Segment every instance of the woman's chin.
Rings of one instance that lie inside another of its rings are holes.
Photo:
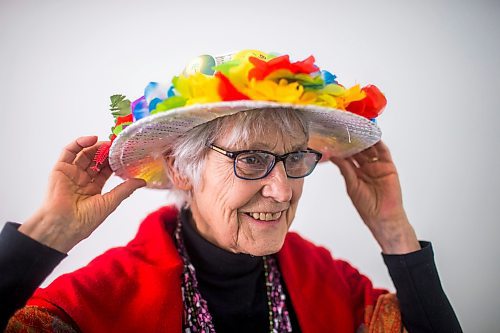
[[[257,220],[246,214],[241,214],[239,219],[240,227],[240,232],[244,233],[239,238],[240,241],[238,245],[240,253],[244,253],[256,256],[261,256],[273,254],[279,252],[283,245],[288,229],[288,225],[286,221],[286,214],[282,214],[278,219],[266,221]]]
[[[280,251],[283,245],[284,241],[284,237],[280,238],[282,239],[260,240],[246,246],[242,244],[241,253],[245,253],[254,256],[262,256],[274,254]]]

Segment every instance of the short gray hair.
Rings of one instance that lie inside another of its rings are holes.
[[[261,109],[239,112],[233,115],[222,117],[195,127],[176,139],[173,143],[170,152],[166,155],[174,158],[173,167],[181,176],[189,180],[194,188],[200,185],[202,171],[206,156],[209,150],[207,146],[216,142],[219,138],[227,136],[228,140],[225,145],[232,148],[237,149],[250,142],[252,138],[260,137],[265,133],[266,125],[273,124],[273,130],[279,131],[295,138],[305,136],[308,140],[308,121],[303,112],[284,108],[268,110]],[[174,188],[169,191],[168,199],[179,207],[189,207],[191,199],[191,192]],[[297,133],[297,128],[303,131]]]

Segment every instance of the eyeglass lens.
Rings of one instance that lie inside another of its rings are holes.
[[[246,152],[238,155],[235,161],[235,170],[237,176],[248,179],[256,179],[266,176],[274,166],[275,162],[275,156],[265,152]],[[284,162],[287,176],[293,178],[300,178],[308,175],[314,168],[317,163],[317,155],[312,152],[301,151],[292,153],[286,156]]]

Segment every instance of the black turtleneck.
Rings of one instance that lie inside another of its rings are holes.
[[[206,301],[217,333],[232,332],[252,333],[269,332],[269,314],[264,272],[263,258],[244,254],[235,254],[222,249],[209,242],[199,235],[192,224],[189,211],[184,210],[181,214],[183,225],[183,235],[186,248],[191,261],[196,270],[196,274],[201,294]],[[292,324],[293,332],[301,332],[288,295],[283,279],[280,280],[284,288],[287,300],[286,304]]]

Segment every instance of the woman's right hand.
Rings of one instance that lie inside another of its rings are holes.
[[[137,189],[146,185],[145,181],[140,179],[128,179],[107,193],[101,194],[104,184],[113,173],[107,161],[99,171],[91,168],[94,164],[93,157],[102,143],[98,143],[96,136],[79,137],[65,148],[50,175],[47,195],[42,206],[33,216],[20,226],[19,231],[40,242],[61,252],[66,253],[82,240],[86,238],[117,208],[119,204]]]

